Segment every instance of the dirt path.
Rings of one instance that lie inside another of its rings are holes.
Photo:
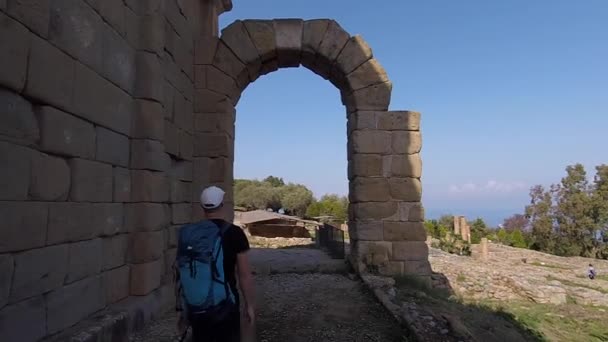
[[[352,280],[343,272],[339,274],[317,273],[281,273],[279,269],[273,269],[273,274],[257,274],[255,278],[258,296],[257,341],[264,342],[320,342],[324,341],[345,342],[373,342],[377,341],[388,342],[405,341],[404,332],[389,314],[373,297],[358,280]],[[175,313],[169,313],[163,318],[149,325],[147,329],[132,338],[132,342],[149,341],[175,341]],[[285,271],[294,272],[293,264]]]

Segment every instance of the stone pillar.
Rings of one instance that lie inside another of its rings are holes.
[[[461,238],[465,241],[469,241],[470,239],[470,233],[468,229],[468,225],[464,216],[459,216],[459,220],[460,232]]]
[[[488,260],[489,256],[488,239],[486,238],[482,238],[480,243],[481,255],[482,260]]]
[[[457,236],[461,235],[460,217],[461,216],[454,216],[453,218],[454,230],[454,234]]]

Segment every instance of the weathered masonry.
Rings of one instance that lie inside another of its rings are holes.
[[[74,330],[116,341],[160,311],[171,306],[173,298],[170,264],[175,254],[177,226],[200,217],[197,200],[201,188],[215,183],[232,193],[235,107],[246,86],[261,76],[282,68],[304,66],[332,83],[340,90],[348,118],[348,157],[351,205],[349,214],[354,264],[358,270],[394,274],[406,273],[428,279],[430,274],[421,205],[420,114],[406,111],[389,111],[391,82],[361,36],[351,36],[334,20],[306,20],[293,19],[236,21],[218,34],[217,16],[233,7],[229,0],[0,0],[0,341],[65,340]]]

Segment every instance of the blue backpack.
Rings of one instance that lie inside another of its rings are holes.
[[[176,261],[176,266],[179,294],[177,300],[180,300],[187,313],[188,317],[192,322],[194,314],[199,319],[203,319],[212,322],[218,322],[222,320],[236,308],[235,298],[225,277],[224,268],[223,236],[230,224],[226,223],[220,226],[209,220],[204,220],[199,222],[186,225],[180,228]]]

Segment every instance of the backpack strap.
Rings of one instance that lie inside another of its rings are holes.
[[[220,231],[219,233],[219,237],[221,240],[222,245],[221,248],[223,252],[223,242],[224,236],[227,231],[232,225],[231,223],[223,220],[221,225],[217,225]],[[226,280],[226,275],[224,272],[224,281],[219,283],[224,285],[225,290],[226,298],[231,298],[230,294],[231,295],[228,282]],[[218,250],[218,255],[215,256],[214,261],[217,262],[217,259],[219,255],[219,248]]]

